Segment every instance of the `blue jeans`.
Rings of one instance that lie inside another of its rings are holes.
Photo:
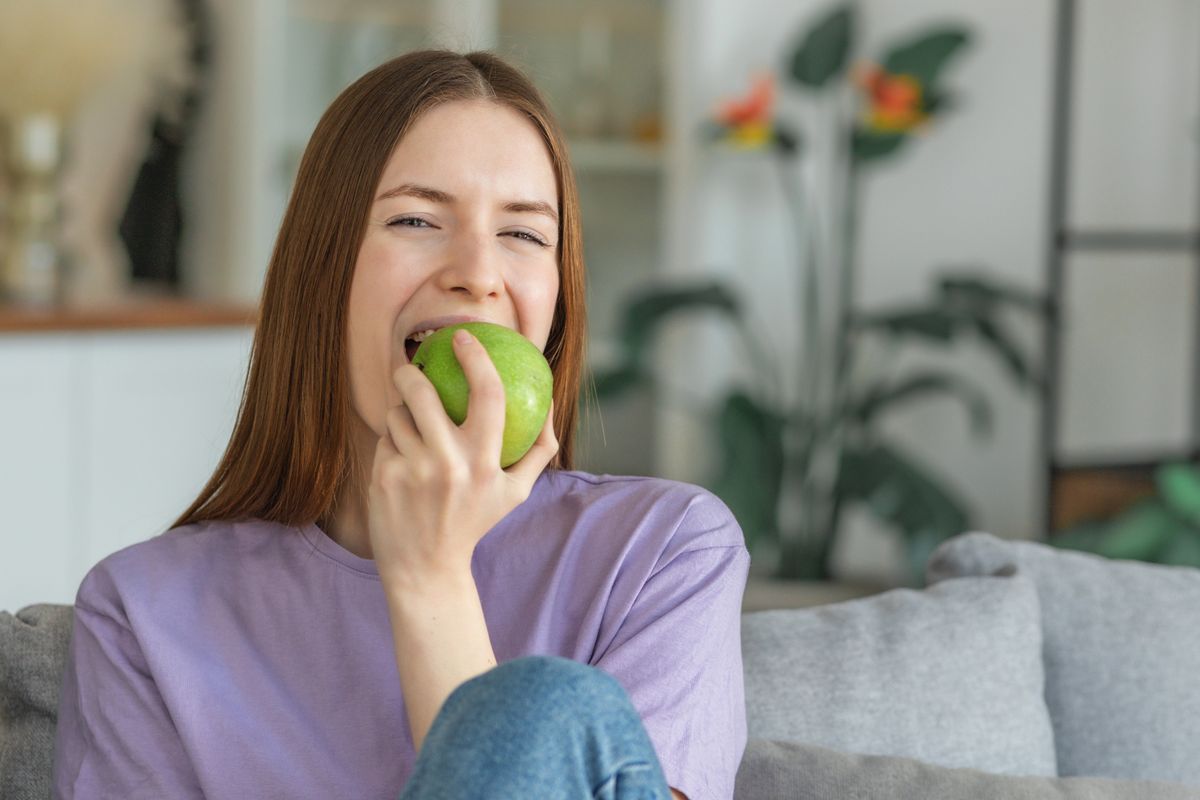
[[[424,742],[411,777],[399,800],[514,800],[670,800],[670,792],[656,754],[639,717],[621,684],[601,670],[563,657],[530,656],[503,663],[455,688],[439,711]]]

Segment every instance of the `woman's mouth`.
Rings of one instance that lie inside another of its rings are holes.
[[[412,363],[415,354],[422,342],[430,337],[430,336],[440,328],[431,328],[421,331],[416,331],[411,334],[405,339],[404,344],[405,352],[409,363]]]

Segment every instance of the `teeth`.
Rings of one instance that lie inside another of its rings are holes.
[[[408,338],[418,342],[422,342],[436,331],[433,328],[425,331],[419,331],[411,334]]]

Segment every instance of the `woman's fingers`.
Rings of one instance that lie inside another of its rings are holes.
[[[400,405],[388,410],[385,423],[392,445],[396,452],[404,454],[412,455],[424,446],[412,415],[406,406]]]
[[[504,427],[506,408],[504,387],[497,370],[486,350],[476,338],[468,333],[468,338],[464,343],[460,338],[465,331],[458,331],[454,337],[453,344],[457,358],[466,376],[469,388],[467,416],[463,427],[476,437],[486,463],[499,463]]]
[[[401,401],[420,443],[432,450],[447,454],[454,452],[455,448],[453,437],[454,426],[447,416],[436,390],[421,370],[413,364],[406,364],[397,369],[393,376],[395,385],[400,394]],[[398,440],[396,444],[400,452],[406,452]]]

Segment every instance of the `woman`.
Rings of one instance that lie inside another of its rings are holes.
[[[56,742],[56,793],[61,798],[421,798],[729,798],[746,739],[740,643],[740,604],[750,561],[739,528],[724,504],[701,488],[661,479],[593,475],[571,469],[576,406],[584,360],[584,283],[579,206],[563,138],[538,93],[521,73],[491,53],[411,52],[370,72],[343,92],[322,117],[304,155],[267,276],[243,402],[226,455],[198,499],[166,533],[106,557],[80,584]],[[411,357],[414,334],[464,318],[484,319],[517,329],[545,352],[555,379],[552,413],[534,446],[516,465],[499,469],[504,394],[495,369],[477,340],[454,343],[471,386],[467,420],[456,428]]]

